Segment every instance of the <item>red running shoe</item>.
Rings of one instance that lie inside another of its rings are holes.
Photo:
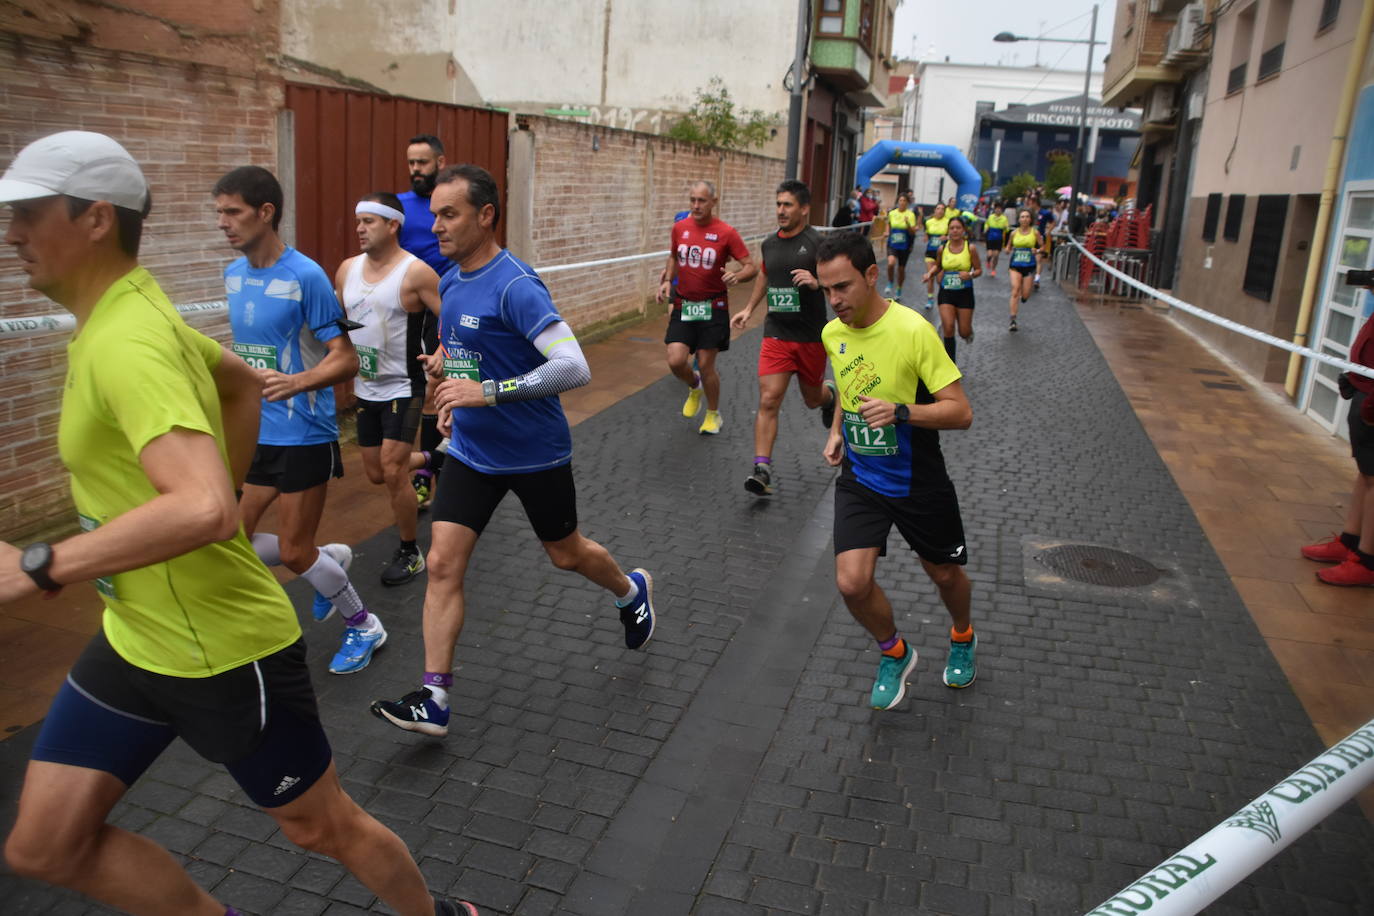
[[[1318,562],[1341,563],[1354,554],[1342,543],[1338,534],[1334,534],[1329,539],[1310,545],[1301,548],[1301,554],[1304,558]]]
[[[1339,586],[1357,586],[1374,587],[1374,570],[1367,567],[1352,553],[1348,558],[1336,566],[1320,570],[1316,574],[1319,580],[1328,584]]]

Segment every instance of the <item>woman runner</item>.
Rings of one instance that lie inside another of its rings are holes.
[[[935,306],[935,286],[931,270],[947,231],[949,219],[954,214],[948,214],[944,204],[937,203],[932,217],[925,220],[924,226],[927,237],[925,257],[927,272],[927,310]]]
[[[1006,233],[1009,227],[1009,222],[1004,209],[993,206],[985,220],[985,237],[986,253],[990,277],[997,277],[996,268],[1004,242]]]
[[[970,345],[973,340],[972,318],[975,305],[972,280],[981,274],[981,259],[967,239],[967,228],[963,218],[956,215],[948,220],[948,239],[940,248],[926,275],[927,282],[932,282],[938,273],[940,277],[939,310],[943,342],[950,359],[954,361],[956,344],[954,335],[957,321],[959,335]]]
[[[907,196],[903,194],[898,196],[897,207],[887,214],[888,229],[887,286],[884,296],[900,300],[901,291],[905,281],[907,262],[911,252],[917,223],[915,213],[909,209]],[[895,269],[896,278],[895,289],[893,282]]]
[[[1020,304],[1026,302],[1031,293],[1037,268],[1037,254],[1043,247],[1043,237],[1033,224],[1032,212],[1028,209],[1022,209],[1018,215],[1018,226],[1012,231],[1010,239],[1011,253],[1009,277],[1011,282],[1009,332],[1017,332],[1017,317]]]

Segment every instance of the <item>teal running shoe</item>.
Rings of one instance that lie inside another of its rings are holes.
[[[872,708],[882,710],[892,709],[904,699],[906,682],[917,664],[918,654],[911,642],[906,641],[906,655],[898,658],[883,655],[880,660],[877,677],[872,690],[870,704]]]
[[[976,677],[976,661],[975,656],[977,641],[976,634],[973,639],[967,642],[958,642],[951,640],[950,651],[943,675],[943,681],[946,686],[953,688],[963,688],[972,684]]]

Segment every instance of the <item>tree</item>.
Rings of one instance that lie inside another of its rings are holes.
[[[984,191],[991,187],[993,183],[992,176],[987,170],[979,169],[981,180],[981,186],[980,191]]]
[[[772,137],[774,128],[780,123],[780,118],[757,109],[738,109],[720,77],[713,77],[705,89],[699,88],[691,108],[668,130],[667,135],[674,139],[732,150],[743,150],[760,147]]]
[[[1009,201],[1013,201],[1025,195],[1029,190],[1037,185],[1037,181],[1033,174],[1025,172],[1016,175],[1003,184],[1001,191],[1002,198]]]
[[[1073,179],[1073,155],[1063,155],[1052,159],[1048,169],[1045,183],[1047,195],[1055,192],[1060,188],[1071,183]]]

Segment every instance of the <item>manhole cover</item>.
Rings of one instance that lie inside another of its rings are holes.
[[[1162,572],[1146,560],[1122,551],[1099,546],[1071,544],[1049,548],[1035,555],[1038,562],[1058,575],[1077,582],[1110,587],[1133,587],[1151,584],[1159,579]]]

